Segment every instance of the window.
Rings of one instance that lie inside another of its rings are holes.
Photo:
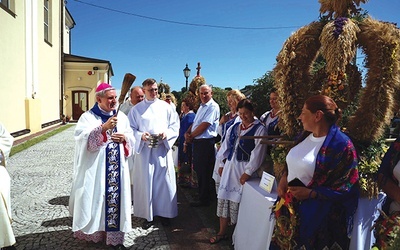
[[[15,0],[0,0],[0,9],[4,9],[6,11],[14,17],[15,17]]]
[[[0,3],[6,7],[6,8],[10,9],[10,0],[0,0]]]
[[[49,43],[51,44],[51,4],[50,0],[44,0],[44,40]]]

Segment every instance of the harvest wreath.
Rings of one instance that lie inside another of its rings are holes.
[[[273,72],[276,87],[280,98],[279,100],[282,111],[280,118],[279,127],[291,139],[301,131],[301,126],[297,121],[304,101],[311,95],[321,93],[333,98],[348,117],[342,121],[341,127],[349,134],[357,148],[360,159],[359,167],[363,192],[367,197],[377,197],[378,191],[374,176],[380,163],[381,156],[384,152],[379,142],[391,120],[399,104],[396,98],[400,85],[400,54],[399,50],[400,32],[395,24],[375,20],[356,7],[368,0],[319,0],[321,17],[319,21],[314,22],[299,29],[286,40],[277,58],[277,62]],[[364,66],[367,69],[364,88],[362,88],[362,77],[355,63],[357,49],[361,49],[365,55]],[[323,56],[324,66],[313,72],[313,68],[317,58]],[[372,150],[376,155],[365,155]],[[369,161],[374,161],[374,169]]]

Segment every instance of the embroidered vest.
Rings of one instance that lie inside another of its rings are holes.
[[[279,135],[280,133],[279,129],[277,127],[278,122],[279,118],[278,116],[277,119],[273,120],[272,122],[268,124],[267,131],[268,135]],[[261,122],[265,124],[268,118],[271,114],[273,112],[271,112],[267,114]]]
[[[255,145],[254,139],[241,139],[238,144],[236,157],[238,161],[250,161],[251,151],[254,149]],[[228,156],[228,160],[231,160],[234,153],[234,148],[236,140],[238,139],[239,131],[238,127],[241,123],[237,122],[239,123],[237,123],[233,125],[231,133],[229,137],[230,152]],[[262,125],[261,123],[258,123],[254,125],[253,126],[244,136],[254,136],[255,133],[259,126],[263,126]]]
[[[237,115],[235,115],[234,118],[231,119],[225,123],[222,127],[222,141],[221,139],[222,143],[226,137],[226,133],[229,128],[229,127],[233,125],[235,120],[236,120]]]

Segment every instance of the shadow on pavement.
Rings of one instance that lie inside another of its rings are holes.
[[[54,205],[59,205],[68,206],[69,204],[69,196],[60,196],[62,197],[57,197],[50,200],[49,199],[49,204]]]
[[[222,241],[217,244],[209,244],[209,238],[213,236],[219,228],[219,220],[216,214],[216,199],[207,207],[191,207],[189,202],[195,200],[192,198],[197,196],[197,189],[185,188],[178,187],[178,216],[172,220],[171,226],[164,228],[166,232],[171,250],[192,249],[233,249],[232,240]],[[230,239],[234,228],[230,227],[228,231],[228,235]]]

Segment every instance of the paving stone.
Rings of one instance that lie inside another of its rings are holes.
[[[53,249],[111,249],[103,244],[85,243],[74,238],[71,230],[72,222],[68,209],[68,201],[72,180],[74,146],[74,139],[73,134],[75,126],[73,126],[29,148],[10,157],[7,168],[11,177],[11,193],[13,216],[13,228],[17,243],[15,245],[17,249]],[[129,249],[139,249],[136,243],[145,240],[142,249],[170,249],[164,232],[159,228],[152,228],[145,231],[140,228],[142,219],[132,216],[133,231],[125,235],[125,246]]]
[[[71,230],[72,222],[68,209],[68,201],[72,182],[73,160],[75,144],[73,133],[74,134],[75,125],[10,157],[7,168],[12,179],[11,186],[11,192],[13,221],[12,225],[17,242],[15,246],[19,250],[25,249],[30,250],[59,250],[79,250],[112,249],[102,243],[92,243],[75,239]],[[215,211],[194,209],[189,206],[189,202],[197,194],[188,190],[183,191],[178,188],[179,216],[172,220],[172,227],[166,229],[157,220],[154,226],[145,231],[141,227],[143,219],[132,216],[132,226],[133,230],[125,235],[125,247],[136,250],[143,249],[173,250],[190,249],[234,249],[229,241],[211,246],[208,242],[208,237],[215,233],[214,229],[218,220],[215,216]],[[186,236],[191,233],[190,239]],[[16,142],[21,143],[21,138]]]

